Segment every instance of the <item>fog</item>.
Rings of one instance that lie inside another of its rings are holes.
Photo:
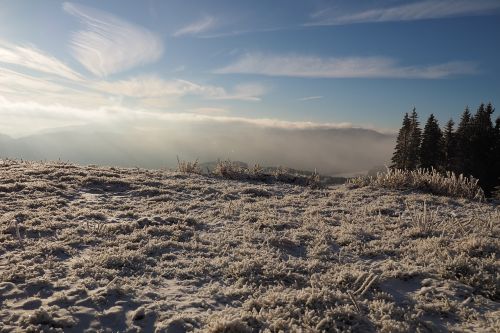
[[[177,155],[182,160],[197,160],[204,162],[226,159],[246,162],[250,164],[257,163],[263,166],[284,166],[304,170],[315,170],[326,175],[347,175],[365,172],[373,167],[387,164],[393,150],[395,138],[394,134],[383,134],[374,130],[358,128],[271,126],[263,126],[253,123],[232,121],[226,122],[205,120],[192,122],[180,121],[165,121],[115,124],[111,125],[91,125],[53,130],[15,139],[5,136],[0,136],[0,156],[36,160],[61,160],[84,164],[92,164],[152,168],[175,168]]]

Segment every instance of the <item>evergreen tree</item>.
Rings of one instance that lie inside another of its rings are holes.
[[[455,169],[457,173],[466,175],[467,176],[471,175],[472,168],[471,151],[470,135],[471,129],[471,119],[472,117],[468,107],[466,107],[461,117],[456,133],[457,157],[457,163]]]
[[[496,119],[494,132],[495,134],[495,149],[494,156],[496,157],[495,160],[496,179],[495,186],[496,189],[495,196],[498,199],[500,199],[500,116]]]
[[[422,137],[422,141],[420,151],[420,167],[427,169],[433,168],[438,169],[442,169],[444,158],[443,139],[443,135],[437,120],[432,113],[426,123]]]
[[[443,167],[446,171],[450,171],[457,172],[457,145],[456,134],[454,131],[454,123],[451,118],[447,123],[444,130],[443,136],[443,140],[444,160]]]
[[[496,158],[494,154],[496,145],[494,128],[491,119],[494,109],[491,103],[486,106],[483,104],[480,105],[471,121],[470,132],[470,145],[471,175],[478,179],[481,186],[487,195],[491,194],[491,192],[498,177],[494,177],[497,173],[494,162]]]
[[[402,127],[399,131],[397,139],[396,144],[395,150],[393,154],[391,168],[402,169],[407,169],[409,164],[409,151],[408,151],[410,140],[411,123],[407,112],[403,119]]]
[[[418,115],[414,107],[410,117],[410,138],[408,150],[408,157],[409,159],[407,169],[413,170],[420,167],[419,154],[421,142],[421,133],[420,124],[418,120]]]

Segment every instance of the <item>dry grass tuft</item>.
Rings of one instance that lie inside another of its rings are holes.
[[[177,157],[177,170],[178,172],[194,174],[200,174],[203,172],[202,171],[197,158],[194,162],[181,160]]]
[[[262,175],[259,169],[255,168],[255,172],[251,173],[249,169],[229,160],[222,161],[218,161],[213,171],[213,174],[227,179],[238,180],[242,180],[251,179],[252,176],[256,178],[260,177]]]
[[[450,172],[443,174],[433,169],[430,171],[422,169],[416,170],[412,170],[388,169],[386,173],[379,173],[375,176],[359,177],[349,180],[350,183],[360,186],[365,186],[382,187],[392,189],[414,189],[432,193],[433,194],[464,198],[483,201],[485,197],[483,191],[478,184],[478,180],[472,177],[467,177]]]
[[[252,331],[253,330],[240,320],[236,319],[235,320],[227,321],[216,321],[208,325],[212,327],[209,327],[208,332],[211,333],[251,333]]]
[[[233,162],[229,160],[219,161],[214,169],[213,174],[220,177],[233,180],[249,180],[263,182],[278,182],[297,185],[306,186],[316,189],[321,187],[321,176],[315,171],[310,175],[308,176],[292,172],[290,169],[279,167],[271,172],[265,172],[261,166],[257,164],[249,168],[242,166],[238,163]]]

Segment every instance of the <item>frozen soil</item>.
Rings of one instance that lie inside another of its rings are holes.
[[[500,212],[496,205],[418,193],[342,185],[317,190],[282,183],[266,184],[165,171],[84,166],[59,163],[37,163],[5,160],[0,162],[0,332],[185,332],[196,331],[219,332],[352,332],[465,331],[500,332],[499,244]]]

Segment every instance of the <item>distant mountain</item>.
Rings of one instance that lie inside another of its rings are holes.
[[[173,168],[177,165],[176,156],[183,160],[213,161],[228,159],[235,161],[246,161],[250,165],[257,163],[263,166],[284,166],[298,170],[317,171],[324,175],[356,174],[365,173],[374,166],[386,164],[391,155],[395,139],[394,135],[383,134],[373,130],[353,128],[329,129],[292,129],[270,128],[235,123],[228,124],[200,122],[193,124],[172,124],[167,128],[127,128],[115,129],[84,127],[58,130],[15,139],[4,135],[0,135],[0,156],[33,160],[60,160],[86,164],[111,165],[130,167],[161,168],[168,167]]]

